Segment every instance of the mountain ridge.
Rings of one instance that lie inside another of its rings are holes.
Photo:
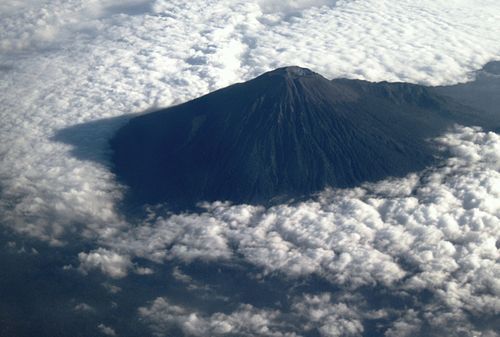
[[[181,207],[191,207],[200,201],[228,200],[237,203],[251,203],[268,204],[272,202],[311,194],[328,187],[352,187],[367,181],[375,181],[391,176],[402,176],[422,169],[434,162],[437,153],[426,140],[437,135],[455,122],[469,123],[469,118],[446,99],[419,85],[390,84],[341,79],[331,81],[308,69],[293,66],[276,69],[247,82],[235,84],[180,105],[134,118],[117,133],[111,142],[115,174],[130,188],[131,195],[142,202],[153,203],[164,202]]]

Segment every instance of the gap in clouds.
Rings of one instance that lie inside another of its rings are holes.
[[[301,336],[318,336],[314,329],[322,327],[322,322],[308,323],[309,307],[295,308],[304,302],[303,295],[323,297],[328,293],[328,298],[321,301],[318,309],[326,311],[336,300],[347,303],[350,307],[371,314],[356,318],[368,328],[364,336],[381,336],[380,326],[389,322],[394,313],[382,315],[376,311],[389,307],[396,311],[403,310],[405,306],[417,306],[420,301],[408,294],[404,300],[397,294],[392,295],[385,289],[367,288],[358,290],[356,296],[350,296],[337,287],[331,285],[320,277],[314,276],[299,280],[287,278],[280,274],[254,277],[260,272],[251,265],[239,265],[194,263],[187,265],[171,263],[154,266],[156,273],[149,275],[131,275],[122,279],[110,279],[97,272],[90,272],[83,278],[77,270],[70,267],[75,250],[67,248],[49,248],[27,241],[22,245],[1,241],[0,260],[9,262],[4,264],[8,276],[0,279],[1,289],[9,289],[10,293],[2,294],[3,301],[0,305],[0,313],[7,313],[11,324],[0,327],[0,332],[8,336],[12,330],[17,337],[37,335],[41,337],[52,336],[54,326],[69,336],[82,336],[94,335],[95,328],[101,324],[112,327],[119,336],[131,336],[144,335],[150,324],[163,326],[155,335],[161,336],[178,335],[179,331],[187,331],[186,336],[193,335],[175,315],[171,318],[163,316],[165,307],[153,307],[146,311],[145,304],[161,302],[159,298],[167,300],[169,307],[178,306],[184,310],[186,316],[198,311],[200,317],[208,317],[206,324],[212,319],[221,319],[221,324],[226,319],[220,315],[230,317],[241,310],[241,305],[250,306],[260,315],[265,315],[268,309],[280,314],[272,324],[277,331],[300,331]],[[252,324],[245,315],[240,318],[247,324]],[[33,289],[22,296],[18,294],[26,289]],[[344,322],[349,319],[339,313],[339,318]],[[196,336],[206,336],[195,331]],[[233,335],[239,335],[236,329]],[[253,333],[258,336],[258,329]],[[326,316],[322,319],[333,319]]]

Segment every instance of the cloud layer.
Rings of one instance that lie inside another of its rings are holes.
[[[353,189],[323,191],[315,200],[265,209],[256,206],[217,203],[206,205],[206,211],[201,214],[166,215],[164,218],[156,213],[152,220],[114,237],[101,240],[101,244],[123,255],[102,249],[80,254],[81,269],[98,268],[112,277],[125,277],[127,267],[132,267],[122,262],[139,257],[156,263],[172,262],[186,265],[198,260],[209,264],[242,260],[256,267],[254,278],[277,273],[290,280],[308,279],[311,275],[323,279],[335,287],[344,288],[346,301],[334,302],[327,295],[305,295],[302,301],[292,305],[292,310],[300,311],[306,326],[295,327],[297,332],[316,328],[322,336],[358,335],[364,330],[364,323],[371,315],[380,315],[393,323],[385,333],[388,337],[415,333],[431,334],[422,329],[429,327],[437,337],[441,333],[452,335],[461,329],[467,331],[492,328],[500,311],[500,258],[498,233],[500,233],[500,136],[495,133],[485,133],[478,129],[460,127],[434,141],[453,156],[440,166],[402,179],[387,180]],[[189,322],[194,316],[187,309],[180,310],[180,317],[157,307],[164,299],[157,299],[151,308],[140,311],[155,324],[178,325],[190,335],[217,334],[207,316],[201,321]],[[363,289],[373,289],[373,292],[385,291],[396,299],[412,306],[412,312],[395,312],[390,302],[385,308],[372,303],[370,299],[363,296],[350,298],[346,294],[361,294]],[[312,309],[304,305],[324,306],[324,296],[328,297],[328,308]],[[484,325],[475,327],[475,320],[482,319]],[[433,300],[427,304],[422,298],[429,295]],[[229,325],[233,318],[223,316]]]
[[[121,190],[107,168],[71,155],[72,147],[53,138],[58,130],[80,123],[138,112],[187,100],[225,85],[249,78],[277,66],[295,64],[309,67],[329,77],[347,76],[375,80],[398,80],[441,84],[466,80],[469,73],[500,53],[498,22],[500,10],[498,2],[482,0],[480,4],[461,1],[460,7],[428,1],[416,5],[411,1],[386,2],[381,0],[359,1],[310,1],[288,2],[272,11],[262,9],[275,6],[276,2],[218,1],[199,1],[186,4],[180,1],[151,1],[101,2],[77,0],[53,2],[16,2],[3,6],[0,29],[2,93],[0,97],[2,125],[0,130],[2,222],[19,231],[57,244],[80,223],[105,224],[109,227],[118,226],[121,220],[115,209],[116,202],[120,200]],[[94,129],[79,141],[86,151],[106,161],[107,140],[119,124]],[[280,7],[301,8],[293,15],[286,15]],[[98,235],[92,230],[84,233],[89,236]]]
[[[316,330],[321,336],[355,335],[367,330],[367,321],[380,320],[387,328],[381,333],[388,336],[423,335],[453,335],[470,334],[494,336],[500,310],[499,258],[500,208],[500,142],[498,135],[461,127],[435,141],[454,155],[443,166],[397,180],[389,180],[355,189],[326,191],[313,200],[270,208],[213,203],[201,214],[170,215],[153,208],[149,217],[131,225],[119,209],[124,187],[117,184],[109,170],[107,142],[112,133],[134,113],[178,103],[282,65],[294,64],[311,68],[325,76],[440,84],[467,81],[469,73],[500,54],[500,4],[495,0],[441,2],[368,0],[360,1],[228,1],[224,0],[176,1],[101,1],[81,0],[40,2],[25,0],[0,5],[0,224],[11,231],[55,245],[69,245],[83,240],[92,246],[75,257],[83,274],[97,270],[116,279],[125,278],[130,271],[140,274],[152,273],[141,262],[184,264],[196,263],[245,263],[258,269],[257,279],[277,275],[293,283],[317,277],[341,292],[335,296],[329,293],[295,294],[288,307],[277,309],[242,303],[232,312],[210,312],[178,305],[162,295],[138,311],[158,335],[162,331],[158,327],[175,325],[187,334],[257,334],[277,336]],[[363,292],[367,289],[374,293],[388,293],[412,309],[397,311],[388,304],[377,307]],[[57,135],[72,126],[70,145]],[[102,324],[97,327],[103,334],[115,335],[113,327]],[[80,131],[78,124],[96,122]]]

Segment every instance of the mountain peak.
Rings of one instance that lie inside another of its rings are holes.
[[[264,74],[265,75],[278,75],[293,79],[303,77],[312,76],[316,76],[320,77],[322,76],[318,74],[309,69],[300,67],[298,66],[286,66],[288,67],[284,67],[273,70]]]
[[[421,170],[436,158],[426,139],[436,136],[450,124],[458,121],[457,114],[442,105],[420,104],[422,100],[406,99],[421,90],[419,86],[404,87],[394,84],[344,80],[330,81],[308,69],[297,67],[284,67],[264,74],[250,81],[230,86],[183,104],[134,118],[118,132],[111,141],[115,173],[130,189],[131,199],[141,203],[155,203],[166,202],[177,208],[189,208],[201,201],[228,200],[239,203],[259,203],[268,204],[285,199],[305,196],[328,187],[351,187],[367,181],[373,181],[392,176],[403,176],[413,171]],[[435,99],[430,92],[429,99]]]

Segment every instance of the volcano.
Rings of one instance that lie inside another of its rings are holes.
[[[477,124],[477,117],[471,115],[463,107],[423,86],[401,83],[373,83],[357,80],[338,79],[331,81],[307,69],[296,67],[285,67],[264,74],[250,81],[233,85],[180,105],[136,117],[118,131],[112,140],[114,170],[120,180],[130,187],[130,196],[145,203],[166,203],[180,207],[190,207],[201,201],[228,200],[235,203],[269,204],[308,195],[328,187],[349,187],[390,177],[399,177],[424,168],[436,160],[436,150],[428,143],[429,138],[439,135],[454,123]]]

